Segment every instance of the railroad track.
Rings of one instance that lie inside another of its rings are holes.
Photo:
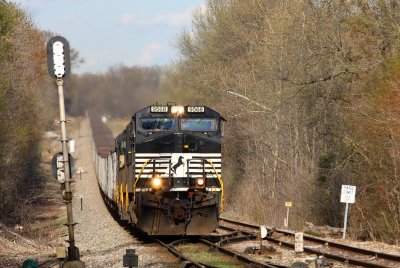
[[[60,260],[56,259],[47,259],[49,260],[44,260],[46,261],[39,262],[39,266],[38,267],[42,268],[46,268],[59,267],[60,263]]]
[[[120,219],[118,214],[106,203],[107,207],[114,219],[132,235],[139,239],[141,241],[148,243],[156,243],[165,248],[183,264],[179,267],[219,267],[205,263],[199,262],[191,258],[181,251],[178,247],[185,244],[200,244],[206,247],[205,251],[215,254],[219,253],[232,258],[233,262],[237,263],[236,267],[241,267],[247,265],[252,265],[249,267],[285,268],[290,268],[286,266],[273,265],[253,260],[243,255],[228,249],[223,248],[222,246],[218,244],[221,241],[225,241],[236,242],[258,238],[255,234],[233,230],[221,235],[211,235],[206,237],[198,238],[181,239],[177,240],[172,238],[158,238],[150,236],[140,230]]]
[[[231,257],[232,261],[237,264],[231,264],[234,266],[262,267],[273,268],[290,268],[286,266],[263,262],[252,259],[244,255],[234,251],[225,248],[219,243],[215,243],[209,240],[214,240],[216,236],[211,236],[206,238],[194,239],[182,239],[174,241],[170,243],[166,243],[160,240],[161,239],[156,239],[157,243],[166,248],[177,258],[184,263],[184,267],[218,267],[213,265],[196,261],[185,255],[182,251],[178,249],[179,246],[191,244],[200,244],[206,247],[205,251],[210,252],[217,254],[219,253],[229,257]],[[250,234],[238,232],[238,236],[233,235],[229,234],[229,238],[225,238],[224,239],[225,235],[220,237],[225,243],[232,242],[237,242],[256,238],[255,234]]]
[[[362,267],[375,268],[391,268],[400,267],[400,255],[395,255],[346,245],[307,235],[304,235],[304,252],[312,254],[348,264]],[[294,250],[294,238],[295,232],[283,230],[267,228],[271,235],[264,238],[266,240],[272,243],[281,245]],[[230,226],[220,225],[228,231],[239,230],[246,233],[253,234],[259,231],[260,226],[252,224],[235,221],[224,218],[221,218],[222,222],[228,223]]]

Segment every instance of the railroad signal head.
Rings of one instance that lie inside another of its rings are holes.
[[[57,79],[65,78],[69,75],[70,69],[70,50],[68,41],[64,38],[60,36],[55,36],[50,39],[47,44],[47,55],[48,71],[51,76]]]

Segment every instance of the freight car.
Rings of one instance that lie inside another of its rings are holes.
[[[152,105],[136,112],[123,132],[116,137],[114,149],[107,154],[99,144],[95,144],[95,164],[98,175],[99,186],[107,203],[116,210],[122,218],[150,235],[206,235],[217,228],[219,215],[222,208],[224,195],[221,174],[221,138],[223,134],[223,117],[217,112],[205,106]]]

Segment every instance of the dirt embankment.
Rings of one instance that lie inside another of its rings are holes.
[[[0,267],[19,267],[25,259],[30,258],[36,259],[41,263],[53,258],[55,255],[55,247],[64,245],[67,235],[67,231],[63,224],[66,223],[66,211],[63,199],[62,199],[60,186],[56,179],[50,176],[51,172],[51,159],[55,153],[61,151],[60,136],[57,130],[53,132],[45,132],[40,146],[41,154],[41,169],[46,181],[42,187],[33,184],[31,188],[36,190],[26,194],[26,200],[21,201],[19,215],[23,215],[22,220],[16,220],[11,217],[4,219],[0,224]],[[70,125],[74,126],[78,123],[72,120]],[[55,130],[60,125],[54,124]]]

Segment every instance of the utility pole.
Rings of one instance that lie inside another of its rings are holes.
[[[47,48],[48,69],[50,76],[55,77],[58,90],[60,114],[61,136],[63,163],[64,180],[59,181],[64,184],[65,190],[65,196],[67,212],[67,222],[69,238],[67,242],[69,243],[67,260],[69,261],[63,267],[85,267],[84,263],[79,260],[79,249],[75,246],[74,231],[74,225],[77,224],[73,222],[72,201],[71,178],[71,173],[68,149],[68,141],[67,136],[64,98],[63,85],[63,78],[67,77],[70,71],[70,57],[69,44],[67,40],[60,36],[55,36],[48,41]]]

